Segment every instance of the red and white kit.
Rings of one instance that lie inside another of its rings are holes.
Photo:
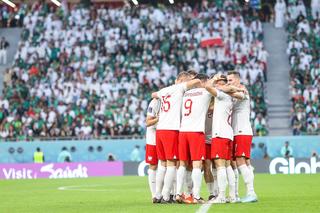
[[[205,159],[207,159],[211,160],[211,149],[212,133],[212,124],[213,114],[213,110],[208,110],[206,117],[205,126],[205,130],[206,142],[205,147],[206,145],[206,154]]]
[[[156,149],[156,125],[158,124],[155,124],[155,125],[147,127],[146,134],[146,154],[145,159],[146,163],[148,163],[152,165],[157,165],[158,163],[158,159]],[[149,104],[147,114],[147,116],[155,117],[158,115],[160,108],[160,101],[155,99],[153,99]]]
[[[180,160],[189,161],[189,160],[196,161],[205,159],[205,121],[210,101],[212,96],[206,89],[202,88],[197,88],[189,90],[185,93],[183,97],[182,108],[182,117],[180,130],[179,137],[179,154]]]
[[[230,160],[231,158],[232,150],[233,130],[231,126],[231,115],[233,103],[232,97],[221,91],[217,90],[217,95],[215,98],[215,102],[213,115],[214,119],[212,121],[212,134],[211,153],[211,157],[214,159],[218,158],[221,159]]]
[[[158,158],[161,160],[169,160],[178,159],[178,146],[179,132],[181,116],[181,106],[182,98],[184,93],[187,89],[186,83],[181,83],[164,88],[160,90],[157,94],[161,101],[161,108],[159,116],[159,119],[156,132],[156,145]]]
[[[251,147],[252,141],[253,133],[250,121],[250,98],[249,94],[246,94],[244,99],[242,100],[237,100],[234,102],[232,116],[232,126],[234,134],[234,156],[237,157],[243,157],[250,158]]]

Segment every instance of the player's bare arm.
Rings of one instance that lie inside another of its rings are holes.
[[[199,79],[195,79],[188,81],[186,84],[187,90],[192,89],[190,88],[196,87],[201,85],[201,80]]]
[[[157,92],[154,92],[151,94],[152,98],[159,99]]]
[[[219,88],[220,90],[224,92],[229,94],[229,93],[244,92],[245,90],[245,88],[238,87],[228,84],[226,85],[224,85]]]
[[[205,86],[205,88],[209,93],[215,97],[217,96],[217,89],[214,87],[213,86],[211,81],[208,81]]]
[[[155,125],[158,121],[158,117],[148,116],[147,115],[146,122],[146,126],[149,127]]]
[[[244,92],[236,92],[232,93],[226,93],[229,95],[234,98],[239,99],[237,100],[241,100],[245,99],[245,95]]]

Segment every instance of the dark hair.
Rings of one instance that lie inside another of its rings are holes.
[[[37,152],[40,152],[41,150],[38,146],[36,149]]]
[[[198,79],[202,81],[204,80],[208,80],[210,78],[205,74],[200,73],[198,74],[194,77],[194,79]]]
[[[188,75],[196,76],[198,74],[194,69],[190,69],[186,71]]]
[[[236,71],[232,70],[234,71],[230,71],[226,74],[229,75],[235,75],[240,78],[240,73]]]
[[[186,77],[190,74],[187,73],[189,72],[183,71],[179,73],[178,72],[177,79],[178,80],[182,78],[182,77]]]
[[[63,147],[62,150],[63,151],[67,150],[67,147]]]
[[[221,80],[227,83],[228,81],[226,76],[222,74],[223,75],[220,75],[219,79],[216,81],[220,81]]]

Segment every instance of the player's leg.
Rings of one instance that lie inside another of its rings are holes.
[[[201,197],[200,194],[202,179],[202,166],[203,162],[202,162],[205,158],[205,152],[206,154],[205,147],[205,137],[204,133],[200,132],[190,132],[192,133],[188,133],[189,151],[192,162],[192,168],[193,166],[192,173],[193,193],[193,198],[192,202],[195,203],[204,203],[204,201]]]
[[[226,163],[227,158],[228,160],[229,152],[229,141],[228,139],[220,138],[214,138],[212,139],[211,148],[211,156],[212,156],[214,160],[215,166],[217,169],[217,175],[218,191],[218,196],[209,203],[226,203],[225,196],[227,182]]]
[[[235,151],[237,166],[242,176],[246,186],[246,197],[241,201],[244,202],[253,202],[257,201],[257,197],[254,191],[254,184],[253,186],[254,179],[254,175],[252,170],[250,166],[247,165],[247,160],[245,160],[250,158],[250,156],[252,136],[248,136],[240,135],[239,136],[235,136],[235,141],[237,144],[237,148]]]
[[[202,165],[202,161],[200,160],[196,160],[192,162],[193,167],[192,174],[193,189],[193,193],[194,203],[204,203],[204,201],[201,197],[200,194],[202,179],[202,171],[201,173]]]
[[[218,195],[214,200],[213,198],[212,203],[225,203],[226,201],[226,197],[225,195],[227,183],[227,176],[225,164],[225,160],[223,159],[215,159],[214,161],[217,169],[217,179],[218,191]]]
[[[238,169],[236,163],[236,159],[235,156],[231,162],[231,166],[233,170],[235,177],[235,191],[237,202],[239,199],[239,174]]]
[[[185,182],[186,190],[184,194],[185,199],[187,197],[192,197],[193,184],[192,181],[192,172],[193,168],[192,166],[192,162],[190,162],[192,161],[188,162],[188,167],[187,165],[186,171]]]
[[[187,161],[184,161],[180,160],[180,165],[177,171],[177,183],[176,196],[176,200],[178,203],[182,203],[183,198],[182,197],[183,190],[184,184],[185,179],[186,175]],[[179,154],[181,157],[180,153]]]
[[[226,162],[226,168],[227,176],[229,187],[229,197],[228,201],[231,202],[236,202],[236,198],[235,181],[235,175],[232,168],[231,163],[230,159],[229,161],[228,159]]]
[[[158,202],[156,200],[156,175],[157,165],[149,165],[148,174],[148,180],[149,186],[152,196],[153,201],[154,203]]]
[[[211,160],[207,159],[206,159],[204,163],[204,177],[207,187],[209,193],[209,197],[208,200],[210,200],[214,198],[215,197],[214,192],[214,180],[212,172],[212,164]]]
[[[164,140],[162,141],[164,146],[165,156],[165,157],[167,161],[167,166],[166,173],[164,179],[164,183],[163,187],[162,194],[163,203],[169,202],[170,198],[170,192],[172,188],[174,179],[175,179],[176,175],[176,161],[178,154],[178,146],[179,132],[177,131],[166,131],[166,134]]]
[[[218,195],[219,190],[218,192],[217,174],[217,170],[215,165],[214,160],[210,161],[212,162],[212,172],[213,178],[214,182],[213,180],[214,186],[213,184],[214,192],[214,196],[217,197]]]
[[[156,176],[156,198],[159,203],[162,197],[162,193],[164,181],[164,179],[166,172],[166,166],[167,168],[166,162],[164,148],[162,142],[163,133],[160,131],[156,131],[156,146],[157,156],[160,162],[157,169]]]
[[[148,181],[152,197],[154,203],[157,202],[156,195],[156,173],[158,162],[158,160],[156,150],[156,146],[154,145],[147,144],[146,147],[146,155],[145,162],[149,164],[148,175]]]
[[[176,180],[177,178],[176,185],[177,183],[176,196],[176,200],[178,203],[182,203],[183,199],[182,196],[185,179],[186,175],[186,171],[188,164],[189,157],[188,152],[188,145],[186,136],[184,132],[180,132],[179,135],[179,139],[178,150],[180,162],[179,160],[179,166],[177,170],[177,175]]]

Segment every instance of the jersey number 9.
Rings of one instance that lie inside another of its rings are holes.
[[[189,116],[191,114],[192,108],[192,100],[191,99],[187,99],[184,104],[184,108],[187,110],[184,114],[184,116]]]

